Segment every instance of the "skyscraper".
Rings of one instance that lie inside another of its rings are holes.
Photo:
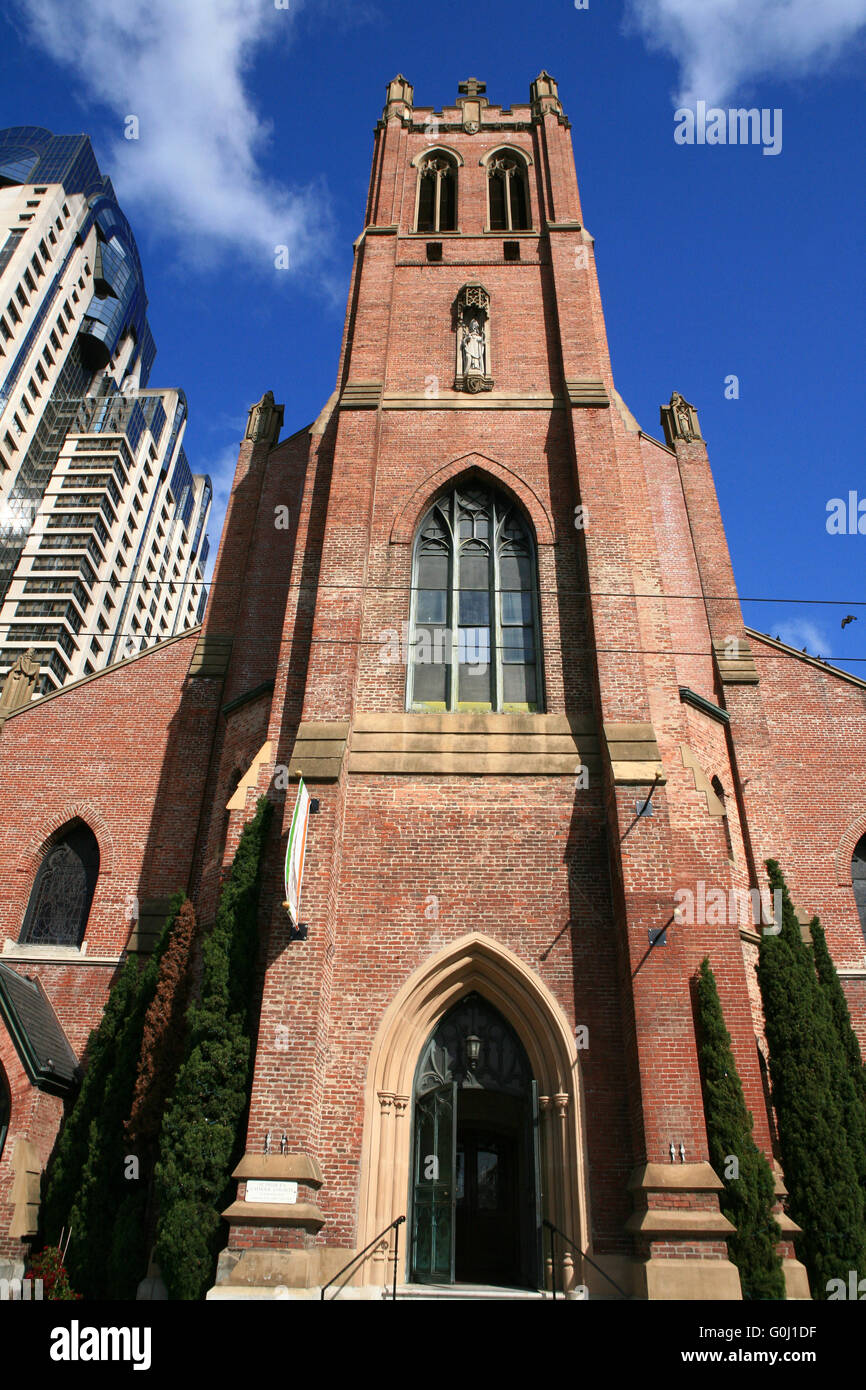
[[[0,473],[0,679],[29,648],[40,665],[39,691],[43,693],[195,622],[201,616],[207,541],[204,532],[212,494],[210,479],[193,476],[182,448],[187,406],[182,392],[147,390],[155,347],[147,320],[144,281],[134,236],[85,136],[56,136],[37,127],[0,130]]]

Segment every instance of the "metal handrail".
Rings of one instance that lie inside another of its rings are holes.
[[[354,1265],[366,1255],[368,1251],[378,1244],[391,1228],[395,1230],[393,1283],[392,1288],[392,1301],[396,1299],[398,1252],[399,1242],[399,1228],[406,1220],[406,1215],[401,1215],[386,1226],[362,1251],[358,1253],[331,1278],[322,1288],[320,1294],[321,1301],[325,1301],[326,1290]],[[343,1287],[340,1288],[331,1301],[335,1301]]]
[[[628,1300],[629,1296],[604,1270],[563,1231],[545,1217],[542,1224],[551,1231],[551,1265],[553,1302],[557,1297],[557,1281],[554,1234],[561,1236],[581,1258],[585,1260],[607,1280],[617,1291],[623,1299]]]

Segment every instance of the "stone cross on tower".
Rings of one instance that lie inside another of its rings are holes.
[[[458,89],[461,94],[457,99],[456,104],[462,108],[462,122],[464,130],[470,134],[476,134],[480,128],[482,117],[482,108],[489,104],[484,94],[486,90],[486,84],[472,77],[465,81],[459,83]]]

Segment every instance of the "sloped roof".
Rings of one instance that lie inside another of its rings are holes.
[[[800,651],[767,634],[746,626],[745,630],[748,636],[753,637],[783,653],[817,669],[825,674],[839,678],[862,689],[866,689],[866,681],[817,657]]]
[[[50,1002],[39,981],[27,977],[0,961],[0,1016],[5,1024],[29,1078],[38,1088],[60,1095],[70,1091],[77,1082],[79,1066],[78,1059],[67,1038]]]
[[[97,680],[163,650],[169,646],[200,633],[203,624],[198,624],[145,648],[140,651],[61,686],[8,712],[4,717],[4,722],[22,715],[34,709],[41,709],[49,701],[57,699],[87,683]]]

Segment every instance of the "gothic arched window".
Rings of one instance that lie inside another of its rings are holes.
[[[437,149],[419,163],[416,228],[418,232],[434,232],[455,231],[457,227],[457,167],[455,159]]]
[[[21,943],[72,946],[79,946],[84,936],[99,869],[99,848],[93,832],[83,822],[75,822],[47,851],[35,878],[20,938]]]
[[[723,821],[729,860],[733,863],[735,859],[731,830],[724,788],[718,776],[714,775],[711,780],[712,789],[724,809]]]
[[[438,499],[424,517],[416,538],[414,552],[407,708],[431,711],[534,711],[543,707],[538,641],[539,626],[535,550],[529,527],[511,499],[469,479]]]
[[[528,189],[525,162],[518,156],[507,151],[492,156],[487,163],[489,211],[489,231],[529,230],[530,226]]]
[[[852,859],[852,881],[857,908],[864,937],[866,937],[866,834],[864,834],[855,847]]]

